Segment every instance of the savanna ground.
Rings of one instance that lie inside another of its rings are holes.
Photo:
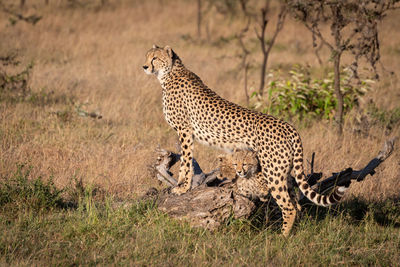
[[[400,152],[398,144],[392,156],[381,165],[376,174],[362,183],[352,185],[343,204],[331,210],[309,208],[295,227],[293,234],[286,240],[279,235],[280,220],[266,226],[258,214],[248,221],[230,221],[218,231],[212,232],[192,228],[157,211],[152,202],[135,202],[150,187],[160,187],[147,167],[154,161],[154,150],[158,146],[176,151],[176,134],[165,122],[162,114],[160,86],[156,78],[145,75],[141,68],[145,52],[154,44],[171,45],[189,68],[199,75],[208,86],[227,99],[245,106],[238,42],[230,36],[244,25],[240,19],[228,19],[217,13],[208,17],[209,39],[196,40],[196,1],[110,1],[104,8],[96,0],[82,6],[72,5],[65,1],[27,1],[22,14],[39,14],[43,18],[35,25],[20,21],[13,25],[5,13],[0,16],[0,56],[17,55],[20,65],[1,66],[10,75],[18,73],[32,63],[26,92],[2,92],[0,106],[0,176],[0,264],[11,265],[133,264],[138,265],[187,265],[195,263],[209,265],[362,265],[397,265],[400,261]],[[355,112],[347,114],[343,139],[338,139],[329,121],[316,120],[306,124],[293,120],[302,137],[306,156],[309,160],[312,152],[316,152],[315,170],[327,174],[347,167],[360,168],[375,156],[386,138],[399,135],[399,123],[387,120],[388,114],[399,108],[400,33],[398,27],[400,12],[389,13],[380,26],[382,64],[395,75],[381,69],[381,78],[361,100],[358,109],[361,113],[372,100],[375,108],[367,114],[376,119],[367,125],[368,133],[355,133]],[[312,49],[310,33],[298,22],[288,19],[271,53],[268,69],[278,69],[288,72],[293,64],[310,65],[313,75],[320,78],[331,65],[320,66]],[[212,159],[221,152],[198,144],[195,151],[196,158],[205,171],[213,169],[216,163]],[[254,65],[249,72],[250,91],[258,87],[260,56],[256,40],[253,44],[251,59]],[[102,115],[101,119],[89,117],[90,112]],[[328,59],[328,52],[323,50],[322,55]],[[122,202],[132,205],[116,205]]]

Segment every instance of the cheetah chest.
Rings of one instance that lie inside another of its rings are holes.
[[[177,90],[172,90],[168,91],[164,90],[163,93],[163,112],[165,119],[170,126],[176,130],[187,125],[186,111],[185,111],[182,98],[178,96],[181,92]]]

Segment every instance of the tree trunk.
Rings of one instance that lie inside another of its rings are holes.
[[[337,104],[335,117],[335,121],[337,125],[337,132],[339,136],[341,136],[343,132],[343,96],[340,89],[340,64],[341,52],[335,51],[334,60],[334,87],[335,93],[337,100]]]
[[[264,92],[265,83],[265,79],[266,67],[268,59],[268,54],[264,52],[263,53],[263,60],[261,70],[260,83],[259,92],[261,97],[263,96]]]
[[[267,0],[264,8],[261,9],[262,21],[260,27],[261,32],[259,35],[256,31],[257,38],[259,39],[261,45],[261,49],[263,54],[263,59],[261,69],[260,85],[259,90],[260,97],[262,97],[264,93],[265,81],[265,77],[266,71],[269,55],[279,33],[282,30],[286,16],[287,12],[286,6],[285,4],[281,4],[277,22],[276,23],[276,27],[272,37],[266,45],[265,34],[266,28],[269,21],[268,17],[267,17],[270,10],[270,2],[271,1]]]
[[[201,0],[197,0],[197,31],[198,39],[201,39],[201,31],[202,17],[201,4]]]
[[[243,58],[244,75],[244,91],[246,99],[246,105],[249,106],[249,99],[250,99],[247,88],[247,85],[248,81],[247,83],[248,68],[249,66],[247,62],[246,61],[246,57],[244,60]]]
[[[261,12],[262,16],[261,31],[260,35],[258,35],[258,38],[260,42],[261,48],[263,55],[263,57],[261,69],[260,81],[259,92],[261,98],[263,95],[265,84],[265,76],[268,58],[269,54],[267,53],[265,37],[265,33],[268,22],[267,16],[269,9],[269,1],[266,1],[266,4],[264,8],[262,8]]]
[[[339,136],[342,136],[343,130],[343,96],[340,90],[340,61],[342,53],[344,48],[342,44],[342,40],[341,29],[343,29],[343,24],[341,20],[342,19],[341,6],[339,5],[332,5],[331,7],[333,18],[333,22],[331,26],[331,31],[334,38],[335,47],[332,51],[334,60],[334,87],[335,93],[337,100],[336,112],[335,117],[335,121],[337,125],[337,132]]]

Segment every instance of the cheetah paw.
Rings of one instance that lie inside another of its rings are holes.
[[[298,211],[302,211],[302,208],[300,204],[298,203],[296,203],[296,207]]]
[[[183,187],[177,186],[175,187],[171,190],[172,193],[177,195],[181,195],[187,192],[189,190]]]

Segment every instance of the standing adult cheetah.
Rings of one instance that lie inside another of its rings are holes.
[[[177,194],[185,193],[190,189],[193,172],[192,163],[194,138],[201,143],[228,149],[250,149],[256,152],[260,163],[263,176],[273,197],[281,209],[283,217],[283,224],[282,231],[285,236],[289,234],[296,217],[296,209],[288,191],[287,178],[293,168],[294,176],[302,193],[317,205],[326,206],[338,202],[349,185],[340,186],[329,196],[321,195],[311,189],[305,178],[303,167],[303,151],[301,139],[294,127],[287,123],[274,117],[244,108],[222,98],[206,86],[198,76],[187,69],[174,51],[168,45],[163,48],[155,46],[146,53],[146,61],[143,68],[146,73],[156,75],[163,89],[163,113],[168,124],[177,131],[181,145],[182,153],[178,182],[179,186],[174,188],[173,192]]]

